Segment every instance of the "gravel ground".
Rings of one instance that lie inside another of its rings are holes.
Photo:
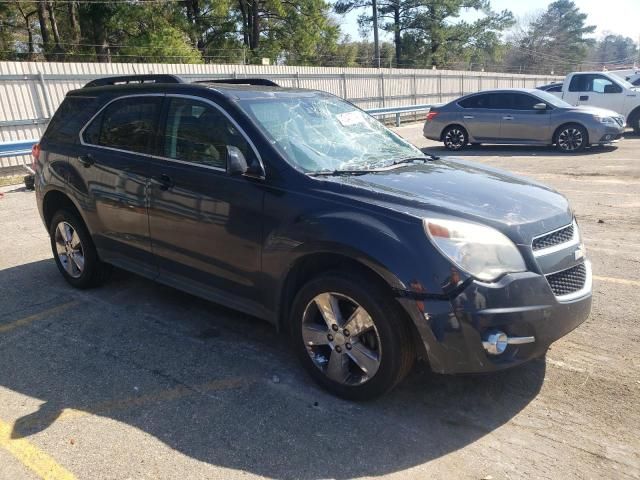
[[[582,478],[640,478],[640,173],[640,138],[629,137],[616,148],[593,149],[581,155],[562,156],[547,148],[482,147],[465,151],[460,156],[538,179],[560,190],[570,198],[581,227],[595,274],[593,313],[587,322],[552,346],[546,358],[494,376],[433,376],[420,365],[395,392],[373,403],[349,403],[324,394],[300,369],[281,336],[265,323],[124,272],[117,272],[107,286],[86,292],[70,289],[56,270],[32,194],[17,186],[0,188],[0,223],[3,232],[0,253],[0,479],[12,480],[37,478],[66,479],[227,479],[261,477],[296,479],[375,477],[447,479]],[[399,132],[427,151],[444,154],[439,146],[420,137],[420,124],[398,128]]]

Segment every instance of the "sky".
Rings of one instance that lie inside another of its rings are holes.
[[[600,37],[603,33],[608,32],[619,34],[633,38],[637,43],[640,39],[640,0],[575,0],[581,11],[588,14],[588,24],[597,26],[596,37]],[[544,10],[552,0],[491,0],[492,9],[499,11],[508,9],[512,11],[516,17],[523,16],[535,11]],[[343,17],[342,31],[350,35],[353,40],[359,40],[357,21],[358,13],[353,12]],[[464,20],[472,21],[479,15],[475,12],[468,12],[463,15]],[[391,36],[383,34],[382,39],[391,40]],[[369,39],[372,40],[372,32]]]

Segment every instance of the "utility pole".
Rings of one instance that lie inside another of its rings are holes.
[[[378,27],[378,23],[377,0],[372,0],[373,16],[374,43],[374,54],[375,58],[374,60],[377,68],[381,68],[380,61],[380,51],[379,46]]]

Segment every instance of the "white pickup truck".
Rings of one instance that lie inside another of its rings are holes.
[[[625,117],[627,125],[633,128],[636,134],[640,134],[640,87],[631,84],[619,76],[606,72],[575,72],[567,75],[563,83],[561,92],[550,92],[572,105],[586,105],[609,109],[621,114]]]

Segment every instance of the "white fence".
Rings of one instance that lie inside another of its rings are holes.
[[[285,87],[297,87],[324,90],[345,98],[364,109],[445,102],[467,93],[493,88],[532,87],[558,80],[558,77],[479,72],[391,69],[239,65],[129,64],[20,62],[0,62],[0,143],[40,137],[48,121],[69,90],[80,88],[89,81],[101,76],[129,74],[165,73],[177,74],[187,81],[221,78],[261,77],[270,79]],[[28,156],[0,159],[0,168],[31,162]]]

